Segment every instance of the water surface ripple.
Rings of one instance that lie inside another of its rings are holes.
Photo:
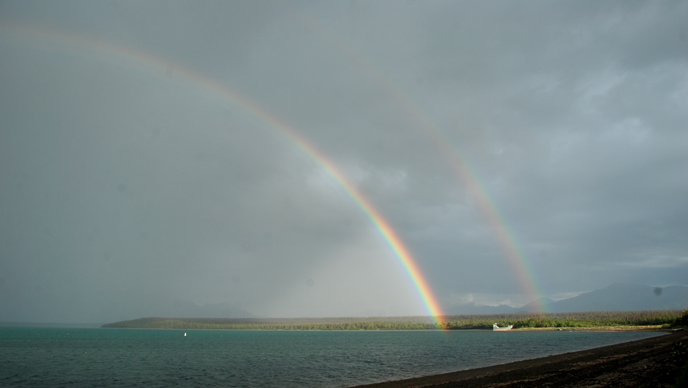
[[[265,387],[341,387],[441,373],[563,353],[651,337],[658,333],[614,332],[516,332],[496,333],[489,331],[222,331],[200,330],[189,331],[171,330],[40,328],[22,328],[0,327],[0,386],[35,387],[67,386],[74,387],[111,386],[133,387],[178,386]]]

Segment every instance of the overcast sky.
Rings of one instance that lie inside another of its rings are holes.
[[[174,2],[166,1],[0,2],[0,321],[101,322],[138,317],[146,306],[171,302],[227,303],[262,317],[415,315],[427,312],[408,277],[367,216],[323,168],[271,125],[187,76],[193,73],[234,92],[290,126],[322,152],[386,218],[411,252],[445,310],[466,303],[523,305],[536,297],[531,290],[556,299],[622,282],[660,286],[688,284],[688,1],[448,2],[351,1],[345,2]],[[463,161],[505,222],[500,226],[490,221],[471,185],[451,164],[457,159]],[[521,252],[521,263],[511,260],[498,236],[507,229]],[[525,267],[530,273],[530,285],[517,272]]]

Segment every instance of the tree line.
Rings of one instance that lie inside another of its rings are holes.
[[[153,317],[119,322],[103,325],[103,327],[118,328],[194,329],[255,330],[427,330],[442,329],[455,330],[478,329],[491,329],[494,323],[503,326],[513,325],[515,329],[528,328],[594,328],[617,327],[638,327],[647,326],[660,327],[683,326],[688,325],[688,309],[684,310],[638,311],[616,312],[612,311],[534,314],[530,313],[485,315],[457,315],[443,316],[436,320],[431,317],[387,317],[359,318],[355,317],[327,318],[248,319],[216,318],[169,318]]]

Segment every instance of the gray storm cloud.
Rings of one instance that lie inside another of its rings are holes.
[[[259,316],[405,315],[426,313],[412,282],[371,221],[341,185],[279,129],[174,68],[185,68],[250,100],[316,146],[396,229],[445,308],[468,295],[484,301],[528,301],[532,297],[512,266],[529,266],[534,283],[547,296],[579,293],[619,281],[661,286],[687,283],[688,187],[685,179],[688,168],[688,29],[688,4],[680,2],[447,3],[347,2],[338,3],[150,2],[70,2],[2,2],[0,10],[0,321],[102,322],[172,312],[185,303],[225,303]],[[482,199],[494,208],[522,254],[518,263],[508,258],[494,225],[479,204]],[[441,149],[448,149],[463,159],[488,197],[476,199],[465,178],[458,176]]]

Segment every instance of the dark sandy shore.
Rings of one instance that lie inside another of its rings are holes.
[[[652,338],[604,347],[542,358],[432,376],[360,386],[370,388],[449,387],[620,387],[675,387],[675,380],[688,360],[685,355],[675,354],[681,341],[684,345],[688,340],[688,331],[684,330]]]

